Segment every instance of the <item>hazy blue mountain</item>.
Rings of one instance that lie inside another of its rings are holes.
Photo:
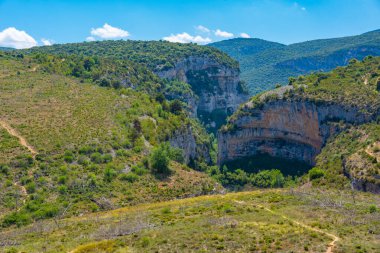
[[[246,81],[252,95],[259,92],[273,88],[277,83],[286,84],[289,77],[301,75],[316,71],[329,71],[338,66],[345,66],[351,58],[363,59],[366,55],[380,56],[380,29],[360,35],[329,39],[321,39],[286,45],[259,39],[242,39],[242,38],[227,40],[210,44],[209,46],[215,47],[225,52],[240,62],[242,79]]]

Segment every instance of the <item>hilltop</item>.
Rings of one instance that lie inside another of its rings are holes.
[[[380,29],[360,35],[329,39],[322,39],[309,41],[287,45],[256,39],[233,39],[209,44],[209,46],[220,49],[239,61],[242,72],[241,76],[242,80],[246,81],[251,94],[253,95],[266,90],[273,89],[277,83],[283,85],[288,84],[288,78],[293,76],[295,77],[317,71],[329,71],[338,66],[342,66],[347,65],[350,59],[355,58],[360,60],[369,55],[377,56],[380,55]]]
[[[209,47],[205,47],[190,43],[191,44],[172,43],[164,41],[97,41],[93,42],[66,44],[40,47],[19,51],[23,53],[41,53],[58,55],[62,57],[76,55],[82,56],[103,58],[113,61],[128,61],[148,69],[163,80],[176,81],[189,84],[190,92],[183,92],[183,84],[174,89],[169,88],[169,92],[165,92],[168,98],[177,98],[189,105],[189,109],[194,117],[198,117],[211,131],[215,132],[224,123],[227,116],[231,115],[234,110],[243,102],[248,99],[247,90],[243,82],[240,81],[239,76],[240,71],[238,62],[234,60],[226,54],[217,49]]]

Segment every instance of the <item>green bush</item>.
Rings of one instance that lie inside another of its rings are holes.
[[[8,227],[12,225],[14,225],[21,226],[26,225],[32,222],[32,220],[29,214],[22,212],[14,212],[7,215],[3,218],[2,225],[4,227]]]
[[[165,145],[161,144],[161,145],[153,149],[153,150],[150,157],[150,164],[151,168],[154,173],[167,174],[170,172],[169,165],[169,158],[167,150],[167,146],[166,148]]]
[[[378,211],[378,209],[376,205],[373,204],[369,206],[369,213],[374,213]]]
[[[263,170],[256,174],[252,175],[251,181],[254,186],[259,187],[265,188],[276,187],[283,187],[285,182],[285,179],[283,175],[280,170]]]
[[[60,176],[58,179],[58,183],[62,185],[66,184],[67,180],[67,176]]]
[[[63,195],[67,193],[67,186],[63,185],[60,185],[58,188],[58,192]]]
[[[179,163],[184,163],[184,161],[183,150],[178,148],[173,148],[169,147],[169,153],[170,159]]]
[[[135,166],[132,166],[132,172],[133,172],[137,175],[141,176],[147,173],[148,171],[144,168],[140,166],[136,165],[133,165]]]
[[[3,175],[8,175],[9,173],[9,166],[1,164],[0,165],[0,173],[5,174]]]
[[[126,174],[122,174],[120,177],[121,180],[130,182],[132,183],[138,180],[139,176],[132,172],[130,172]]]
[[[105,169],[104,174],[104,179],[106,182],[110,182],[116,177],[116,173],[117,174],[115,170],[109,166],[108,165]]]
[[[42,206],[32,215],[37,219],[40,219],[51,218],[57,215],[59,211],[58,207],[47,204],[46,204]]]
[[[98,164],[103,163],[103,158],[101,154],[102,153],[96,152],[94,153],[92,153],[91,156],[91,161]]]
[[[320,178],[324,176],[325,174],[325,172],[321,169],[317,167],[312,168],[308,173],[309,177],[309,180],[312,180]]]
[[[26,185],[26,189],[29,194],[34,193],[36,189],[36,184],[33,182],[31,182]]]

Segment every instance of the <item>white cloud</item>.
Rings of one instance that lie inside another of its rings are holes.
[[[306,11],[306,8],[302,6],[296,2],[294,3],[294,7],[298,9],[298,8],[302,10],[302,11]]]
[[[125,30],[123,30],[119,28],[114,27],[106,23],[105,23],[103,27],[96,28],[92,28],[91,31],[91,35],[94,36],[104,39],[109,39],[124,38],[130,36],[129,32]],[[92,37],[87,37],[90,38]]]
[[[0,32],[0,46],[5,47],[10,47],[18,49],[28,48],[32,47],[37,46],[37,43],[35,39],[29,35],[24,31],[17,30],[17,29],[13,27],[10,27]]]
[[[204,26],[200,25],[199,25],[195,28],[198,30],[205,33],[209,33],[210,31],[210,29]]]
[[[245,33],[241,33],[240,36],[242,38],[251,38],[251,36],[249,34]]]
[[[54,41],[47,39],[42,38],[41,41],[44,46],[49,46],[55,43],[54,42]]]
[[[192,42],[196,43],[203,44],[211,42],[211,39],[207,37],[195,36],[193,36],[185,32],[184,33],[173,35],[175,34],[172,34],[169,36],[163,38],[163,40],[169,41],[171,42],[188,43]]]
[[[234,35],[235,34],[224,31],[221,31],[220,29],[218,29],[215,31],[215,35],[219,37],[228,38],[230,38],[234,36]]]
[[[95,41],[96,39],[94,37],[90,36],[86,38],[87,39],[85,40],[90,42],[91,41]]]

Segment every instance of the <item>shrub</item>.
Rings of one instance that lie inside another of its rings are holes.
[[[36,189],[36,184],[33,182],[31,182],[26,185],[26,189],[29,194],[34,193]]]
[[[168,207],[166,207],[162,209],[161,212],[163,214],[170,214],[171,213],[171,209]]]
[[[141,176],[147,173],[147,170],[144,168],[137,165],[133,166],[132,167],[132,171],[137,175]]]
[[[170,112],[174,114],[179,115],[182,111],[182,103],[178,100],[177,99],[175,100],[174,101],[170,103]]]
[[[79,149],[79,154],[86,155],[90,154],[94,152],[94,148],[90,146],[83,146],[83,147]]]
[[[0,173],[5,174],[3,175],[8,175],[9,173],[9,166],[5,165],[1,165],[0,163]]]
[[[273,187],[283,187],[285,182],[285,179],[283,175],[280,170],[263,170],[258,173],[253,175],[251,181],[254,186],[266,188]]]
[[[325,174],[325,172],[321,169],[317,167],[312,168],[308,173],[309,177],[309,180],[312,180],[320,178],[324,176]]]
[[[130,182],[132,183],[138,180],[139,176],[132,172],[130,172],[126,174],[122,174],[120,177],[121,180]]]
[[[65,183],[66,185],[67,180],[67,176],[60,176],[58,179],[58,184],[64,185]]]
[[[8,227],[12,225],[15,225],[20,226],[29,224],[32,220],[29,214],[21,212],[14,212],[7,215],[3,218],[2,225],[4,227]]]
[[[19,155],[21,156],[17,156],[15,160],[13,161],[12,162],[15,167],[24,168],[26,168],[25,169],[30,167],[34,164],[34,160],[32,156],[28,155]]]
[[[373,204],[369,206],[369,213],[374,213],[378,211],[378,209],[376,205]]]
[[[94,152],[96,153],[91,154],[91,161],[98,164],[103,163],[103,159],[102,155],[98,152]]]
[[[107,182],[111,182],[116,176],[116,171],[112,168],[108,166],[105,168],[104,175],[104,180]]]
[[[40,219],[51,218],[57,215],[59,211],[58,207],[47,204],[44,204],[40,209],[35,212],[33,216],[37,219]]]
[[[64,158],[63,156],[65,162],[70,163],[72,163],[74,160],[74,155],[72,151],[68,150],[66,150],[64,154]]]
[[[80,156],[79,156],[78,160],[78,164],[86,166],[90,164],[90,162],[86,156],[82,155]]]
[[[162,143],[161,145],[153,149],[153,150],[150,157],[150,165],[153,172],[162,174],[166,174],[170,172],[169,165],[169,159],[167,149]]]
[[[105,163],[111,162],[112,160],[113,159],[111,154],[106,154],[102,156],[102,162]]]
[[[58,192],[63,195],[67,193],[67,187],[64,185],[60,185],[58,188]]]
[[[170,159],[179,163],[184,163],[184,161],[183,150],[178,148],[170,148],[169,146],[169,153]]]

